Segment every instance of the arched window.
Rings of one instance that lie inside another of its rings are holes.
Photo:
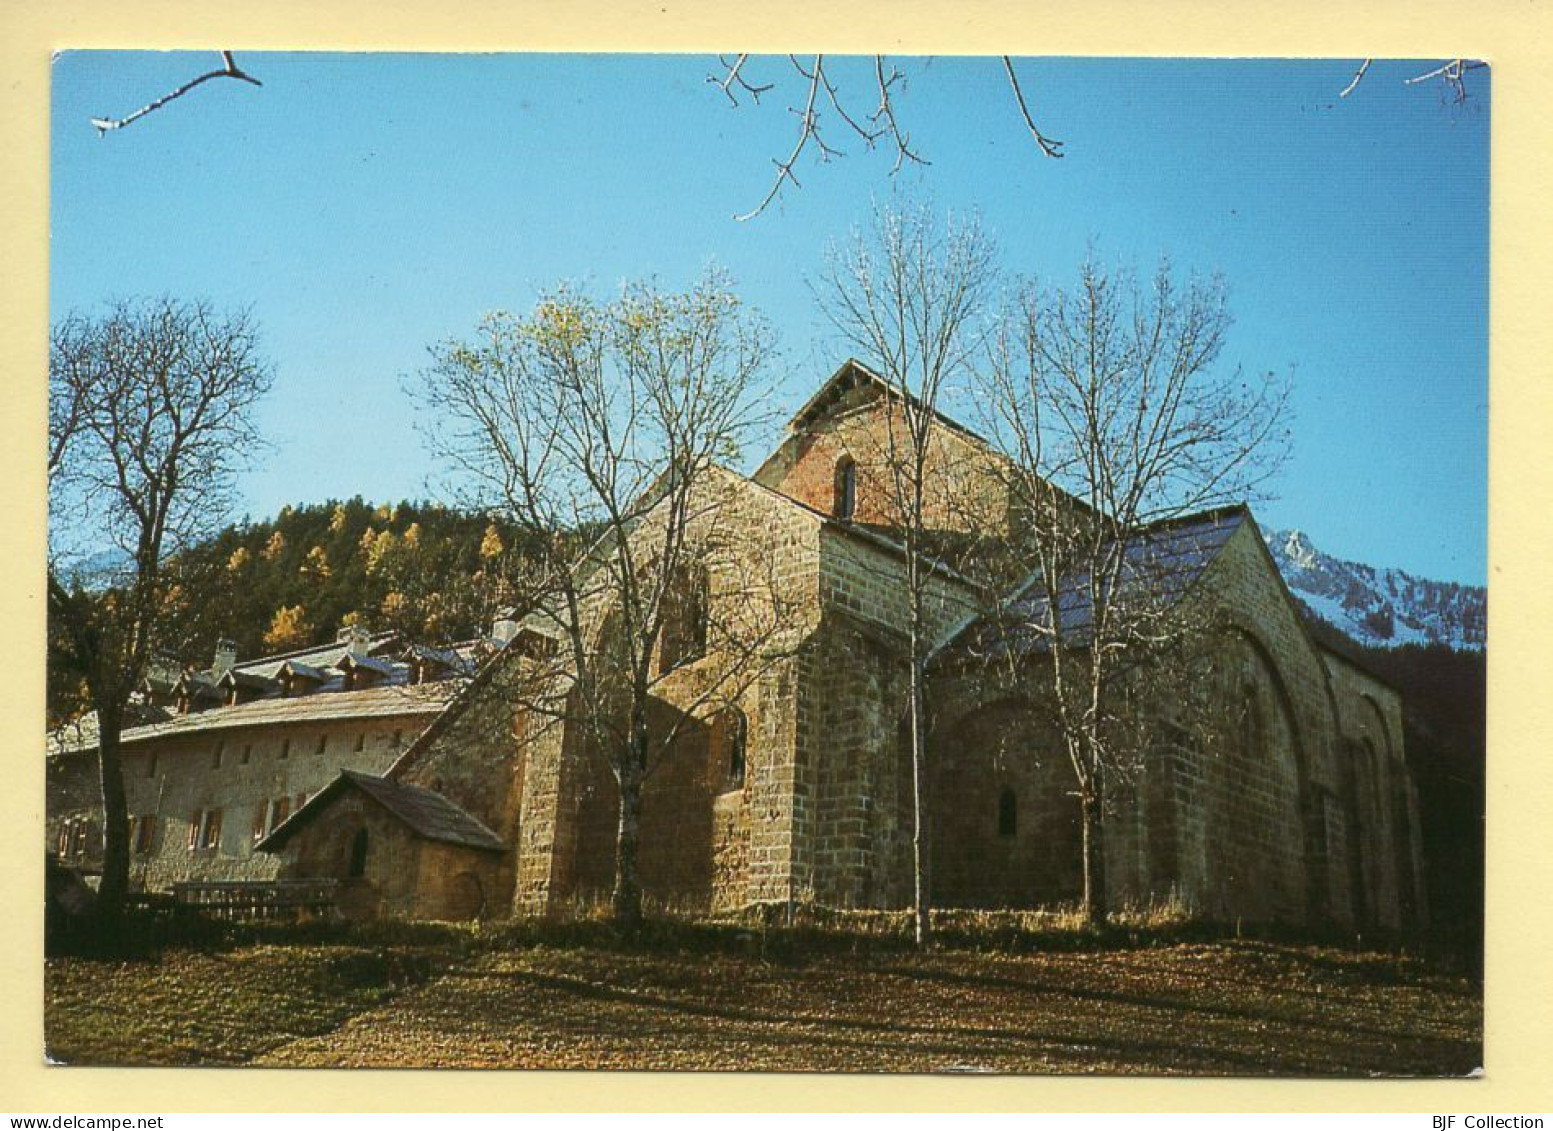
[[[347,873],[349,878],[361,878],[365,876],[366,865],[368,850],[368,831],[363,827],[356,833],[351,842],[349,864]]]
[[[835,474],[833,514],[837,519],[850,520],[854,517],[856,502],[856,464],[850,456],[844,456],[837,462]]]
[[[1013,789],[1004,789],[999,798],[998,809],[998,836],[1005,838],[1013,838],[1017,833],[1017,798]]]

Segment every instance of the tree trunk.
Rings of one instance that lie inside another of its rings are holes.
[[[122,721],[117,709],[99,710],[99,771],[103,811],[103,870],[97,894],[96,911],[101,925],[110,930],[119,923],[124,909],[129,879],[129,837],[127,803],[120,752],[120,736]]]
[[[640,926],[642,915],[642,894],[639,872],[639,859],[641,798],[648,739],[644,722],[634,727],[627,756],[620,768],[619,783],[619,818],[616,849],[616,875],[612,903],[612,917],[616,925],[631,933]]]
[[[1097,768],[1089,783],[1081,789],[1080,800],[1082,816],[1083,890],[1083,910],[1086,920],[1092,925],[1102,925],[1106,919],[1105,892],[1105,864],[1101,817],[1102,809],[1101,784]]]
[[[926,759],[924,726],[925,710],[922,665],[913,658],[911,666],[911,680],[910,697],[913,792],[914,913],[915,941],[919,949],[927,947],[930,939],[930,884],[927,833],[925,825],[926,810]]]

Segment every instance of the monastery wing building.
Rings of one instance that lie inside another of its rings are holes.
[[[164,891],[181,882],[260,881],[277,878],[280,861],[254,847],[348,769],[376,775],[387,769],[452,700],[476,668],[482,650],[494,650],[495,645],[477,641],[446,650],[403,645],[393,634],[346,628],[334,644],[240,661],[233,645],[221,642],[209,669],[159,668],[146,681],[131,711],[138,721],[121,734],[123,774],[130,821],[130,885],[140,891]],[[46,843],[54,858],[88,875],[101,868],[102,818],[94,720],[91,715],[48,736]]]
[[[712,487],[734,501],[715,510],[720,533],[772,568],[790,645],[732,699],[695,714],[690,693],[706,634],[669,625],[659,666],[685,676],[659,681],[650,726],[676,728],[671,750],[643,787],[639,872],[649,902],[712,914],[763,902],[894,909],[911,901],[912,794],[906,713],[906,556],[890,520],[880,454],[891,391],[863,366],[848,361],[793,418],[786,438],[751,478],[717,469]],[[1174,737],[1167,720],[1129,788],[1113,791],[1102,822],[1108,907],[1174,900],[1214,919],[1409,931],[1426,923],[1417,799],[1403,753],[1400,698],[1393,688],[1310,637],[1246,507],[1193,515],[1139,534],[1185,599],[1202,602],[1225,629],[1217,663],[1243,722],[1229,748],[1208,750]],[[189,815],[183,855],[144,872],[146,881],[239,868],[276,876],[338,880],[351,913],[438,917],[566,914],[607,897],[613,883],[618,794],[609,770],[566,725],[543,725],[515,706],[528,655],[549,645],[527,626],[508,622],[475,676],[445,682],[450,696],[395,716],[406,747],[379,742],[370,758],[318,761],[319,777],[293,785],[289,817],[259,824],[256,796],[224,804],[253,810],[253,827],[229,862],[204,847],[188,785],[169,785]],[[944,417],[936,432],[926,516],[934,556],[925,611],[935,650],[928,695],[932,900],[937,907],[1033,907],[1073,902],[1081,892],[1080,826],[1071,766],[1040,700],[991,691],[970,662],[990,647],[990,627],[980,614],[989,586],[1010,594],[1009,609],[1038,599],[975,561],[979,527],[1017,522],[1007,498],[975,471],[1000,458],[972,431]],[[705,610],[750,596],[722,591],[714,575],[687,608]],[[186,740],[207,759],[201,777],[219,772],[214,734]],[[1038,663],[1017,634],[996,637],[1016,663]],[[275,720],[269,743],[296,724]]]

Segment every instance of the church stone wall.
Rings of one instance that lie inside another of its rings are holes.
[[[701,681],[714,678],[720,660],[712,639],[707,658],[687,665],[658,684],[650,731],[660,738],[676,722],[682,733],[643,785],[640,876],[648,899],[660,905],[692,910],[723,910],[754,901],[784,901],[793,897],[794,832],[806,815],[794,755],[797,726],[797,656],[819,618],[819,537],[823,520],[765,489],[731,476],[717,488],[731,495],[703,511],[700,521],[716,523],[718,540],[751,548],[747,572],[737,563],[717,563],[709,570],[708,593],[713,625],[760,597],[780,604],[784,626],[758,667],[727,681],[735,701],[701,703],[698,718],[686,718],[683,711],[698,700]],[[519,914],[560,914],[606,898],[613,885],[618,792],[606,760],[554,725],[527,741],[518,832],[519,850],[513,908]],[[715,733],[714,716],[731,706],[743,713],[747,726],[744,782],[730,782],[726,744]]]
[[[825,612],[819,631],[807,640],[799,662],[792,861],[795,898],[842,906],[901,906],[909,900],[912,887],[913,788],[910,757],[907,671],[909,607],[903,558],[829,526],[821,537],[817,601]],[[941,574],[928,579],[924,611],[927,639],[938,640],[975,611],[972,596],[963,582]]]
[[[942,906],[985,908],[1053,905],[1074,902],[1082,895],[1081,823],[1071,764],[1048,714],[1026,701],[996,700],[949,721],[934,735],[931,826],[933,899]]]
[[[1408,930],[1426,924],[1428,916],[1416,789],[1406,764],[1402,743],[1403,727],[1400,698],[1387,684],[1336,655],[1326,654],[1325,658],[1339,705],[1340,748],[1347,763],[1347,814],[1354,827],[1355,858],[1349,863],[1356,891],[1354,919],[1359,928],[1376,927],[1388,930]]]
[[[1338,662],[1316,647],[1298,620],[1252,523],[1233,536],[1198,585],[1194,615],[1217,632],[1215,667],[1223,701],[1222,736],[1207,744],[1171,727],[1168,707],[1162,711],[1159,739],[1134,780],[1109,782],[1103,828],[1109,908],[1178,899],[1197,912],[1226,920],[1398,928],[1422,925],[1421,857],[1417,850],[1416,799],[1399,753],[1400,705],[1394,692],[1360,670]],[[970,664],[940,672],[930,694],[934,717],[933,894],[944,906],[1032,906],[1072,901],[1081,893],[1080,833],[1074,781],[1049,712],[1038,702],[1003,700],[986,675]]]

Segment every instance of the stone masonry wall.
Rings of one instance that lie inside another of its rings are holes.
[[[1354,921],[1361,929],[1376,926],[1391,930],[1419,928],[1428,920],[1416,792],[1402,747],[1403,728],[1400,698],[1391,687],[1341,658],[1329,653],[1324,656],[1337,700],[1342,739],[1341,752],[1348,763],[1343,811],[1353,826],[1350,840],[1355,858],[1349,862],[1354,895]]]
[[[516,846],[521,840],[520,820],[525,772],[530,760],[526,742],[521,741],[512,684],[521,677],[521,664],[514,655],[498,655],[443,722],[432,728],[390,772],[395,778],[442,794],[496,832],[504,842]],[[515,854],[509,854],[500,868],[481,873],[479,899],[485,915],[504,916],[512,904],[516,871]],[[427,872],[428,881],[435,888],[443,882]],[[468,894],[466,903],[476,899]]]
[[[354,919],[372,919],[384,915],[411,916],[417,909],[421,842],[377,804],[355,790],[349,790],[332,805],[327,820],[317,821],[294,837],[282,853],[270,856],[282,878],[332,878],[340,881],[338,900],[342,913]],[[353,843],[364,829],[367,847],[363,876],[349,877]]]
[[[972,708],[967,714],[947,721],[933,737],[934,785],[932,815],[932,891],[935,904],[950,907],[1031,907],[1074,902],[1082,893],[1081,823],[1079,806],[1073,795],[1073,772],[1057,734],[1043,713],[1027,703],[1003,701]]]
[[[825,612],[821,631],[809,639],[800,658],[796,729],[793,747],[793,860],[794,898],[844,906],[901,906],[911,892],[912,781],[909,748],[907,675],[909,598],[906,590],[904,561],[896,554],[828,525],[821,536],[817,601]],[[936,642],[973,613],[975,604],[966,585],[950,576],[931,577],[924,609],[928,639]]]

